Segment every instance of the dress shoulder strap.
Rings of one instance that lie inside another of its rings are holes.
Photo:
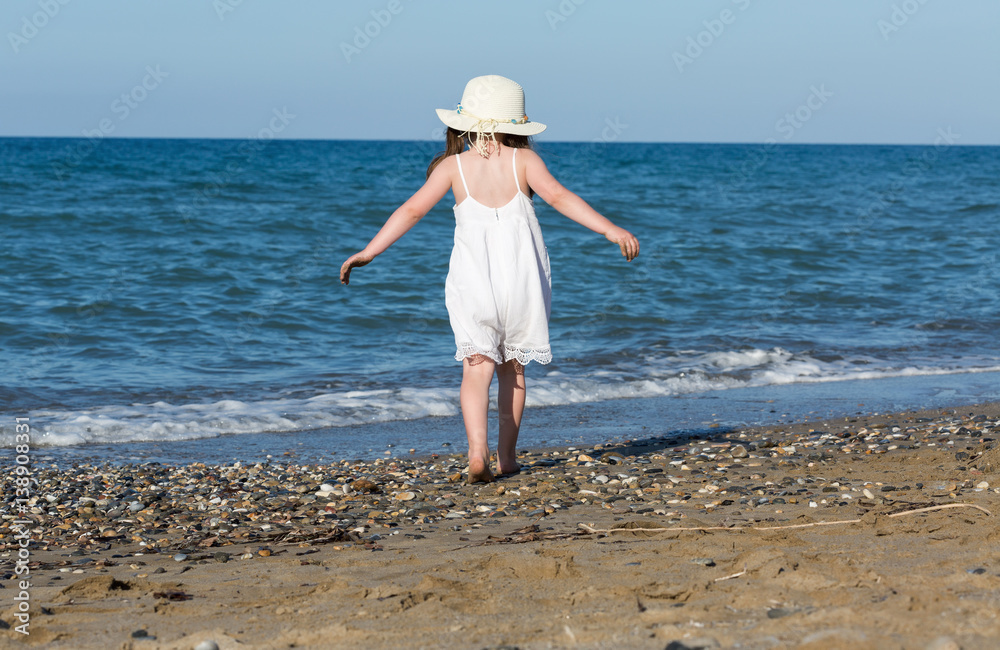
[[[459,171],[463,186],[465,190],[467,197],[471,197],[466,181],[462,167],[461,161],[460,154],[456,154],[456,159],[458,166]]]
[[[515,182],[516,188],[520,193],[520,186],[517,171],[516,160],[516,156],[517,148],[513,148],[512,157],[512,164]]]

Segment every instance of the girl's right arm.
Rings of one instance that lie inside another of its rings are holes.
[[[525,154],[525,180],[536,193],[552,207],[567,217],[596,232],[603,235],[610,241],[619,245],[623,256],[630,262],[639,254],[639,243],[636,237],[626,230],[617,226],[595,210],[580,197],[560,184],[551,174],[540,157],[531,150],[521,150]]]
[[[452,185],[452,172],[457,169],[456,163],[450,158],[442,161],[435,169],[422,187],[408,199],[405,203],[395,210],[380,230],[364,249],[348,258],[341,267],[340,279],[343,285],[349,284],[351,269],[367,265],[377,256],[386,250],[418,222],[432,208],[443,198]]]

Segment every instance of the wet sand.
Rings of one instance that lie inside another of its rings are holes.
[[[995,648],[1000,638],[1000,448],[1000,404],[985,404],[946,410],[851,418],[735,431],[716,430],[701,439],[654,438],[614,444],[523,452],[521,473],[490,484],[464,485],[464,459],[457,455],[299,466],[291,462],[245,465],[36,467],[30,570],[30,637],[17,634],[14,529],[13,468],[3,471],[0,645],[66,648],[193,648],[208,640],[223,648],[449,647],[822,648]]]

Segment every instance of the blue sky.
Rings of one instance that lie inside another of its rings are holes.
[[[432,109],[456,104],[469,77],[501,73],[525,86],[528,116],[550,126],[541,138],[556,141],[611,139],[622,141],[846,143],[934,143],[945,131],[960,144],[1000,144],[1000,37],[1000,2],[989,0],[704,0],[693,1],[527,0],[438,1],[396,0],[162,0],[3,0],[0,10],[0,136],[77,136],[98,131],[109,137],[251,137],[269,127],[277,137],[335,139],[438,139],[439,123]]]

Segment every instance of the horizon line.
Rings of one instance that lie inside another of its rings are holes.
[[[761,141],[676,141],[664,140],[642,141],[622,140],[606,141],[598,140],[544,140],[535,142],[550,144],[581,144],[604,145],[649,144],[682,145],[746,145],[769,146],[773,145],[788,146],[907,146],[924,147],[943,146],[939,143],[887,142],[782,142],[765,140]],[[31,139],[75,140],[116,140],[120,141],[137,140],[193,140],[216,141],[252,141],[260,139],[253,137],[214,136],[104,136],[100,138],[92,138],[85,136],[45,135],[0,135],[0,140]],[[274,138],[263,141],[292,142],[439,142],[443,144],[443,140],[433,139],[371,138]],[[955,143],[943,145],[951,147],[999,147],[1000,143]]]

